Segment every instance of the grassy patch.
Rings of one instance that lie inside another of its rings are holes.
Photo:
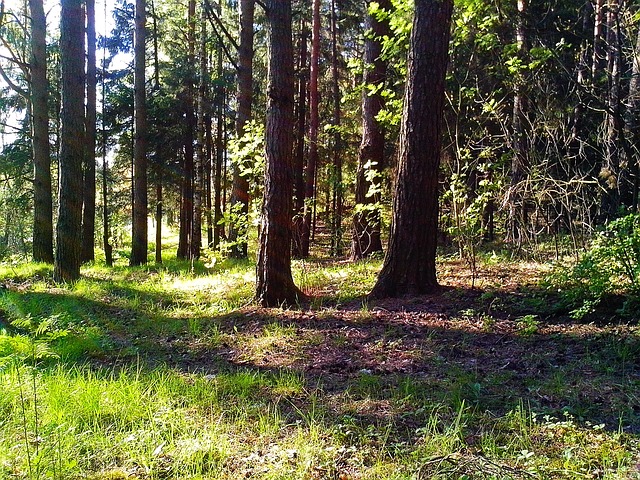
[[[95,264],[84,268],[81,282],[62,288],[52,284],[50,266],[18,265],[0,268],[0,278],[8,287],[0,292],[0,478],[51,479],[399,479],[640,478],[637,466],[640,457],[639,332],[635,325],[581,324],[537,308],[540,293],[512,286],[499,287],[504,272],[489,262],[480,279],[486,290],[466,289],[468,279],[457,260],[443,261],[440,276],[452,289],[430,297],[369,303],[361,299],[373,284],[380,261],[334,264],[314,260],[296,264],[295,276],[306,292],[318,295],[309,309],[261,309],[252,305],[254,268],[249,262],[218,261],[211,267],[168,259],[163,266],[105,268]],[[505,267],[513,278],[535,271],[535,265],[513,262]]]

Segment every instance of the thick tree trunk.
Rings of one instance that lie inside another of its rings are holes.
[[[50,148],[49,142],[48,87],[46,70],[47,66],[46,37],[46,20],[43,5],[43,0],[30,0],[31,28],[31,78],[32,142],[34,169],[34,213],[33,236],[33,257],[34,261],[53,263],[53,219]]]
[[[147,171],[147,114],[146,107],[145,74],[146,0],[136,0],[135,15],[134,75],[134,106],[135,110],[134,141],[134,216],[132,238],[132,251],[129,265],[135,266],[147,263],[148,237],[147,217],[148,213]]]
[[[375,298],[400,296],[406,294],[421,294],[431,292],[438,286],[435,266],[438,220],[438,171],[441,153],[442,116],[445,97],[445,77],[448,59],[448,50],[453,0],[416,0],[408,63],[408,69],[399,146],[398,167],[395,189],[390,240],[384,264],[371,294]]]
[[[302,298],[302,294],[293,282],[291,270],[291,236],[292,186],[293,110],[294,87],[293,82],[293,51],[291,21],[291,0],[269,0],[267,7],[267,19],[269,27],[269,65],[268,70],[266,134],[265,141],[266,164],[264,194],[261,221],[261,231],[257,265],[256,296],[261,305],[271,307],[287,304],[294,304]]]
[[[297,123],[296,128],[295,150],[294,157],[294,200],[292,224],[293,233],[292,242],[292,255],[296,258],[302,258],[302,243],[305,189],[304,179],[305,151],[306,109],[307,83],[308,72],[307,67],[307,42],[308,32],[306,20],[301,19],[300,34],[298,54],[298,98],[296,116]]]
[[[318,149],[319,115],[318,81],[319,75],[320,37],[320,0],[312,0],[312,34],[310,68],[309,95],[309,146],[308,157],[305,172],[305,207],[301,246],[302,257],[308,257],[310,248],[310,242],[314,225],[313,216],[316,192],[316,173],[318,166]]]
[[[380,177],[385,164],[384,159],[385,138],[384,127],[375,119],[384,106],[384,99],[381,90],[386,78],[387,62],[381,58],[383,36],[391,34],[388,21],[380,21],[368,14],[366,28],[372,32],[365,40],[364,53],[364,88],[362,96],[362,137],[357,165],[355,194],[356,210],[353,218],[351,248],[351,260],[357,260],[382,251],[380,216]],[[383,0],[378,2],[381,8],[388,10],[392,9],[391,0]],[[374,90],[367,90],[370,84]]]
[[[238,107],[236,123],[236,134],[238,139],[243,136],[245,124],[250,121],[251,117],[253,82],[252,72],[254,31],[253,31],[255,0],[239,0],[240,12],[240,40],[238,52],[238,77],[237,100]],[[248,214],[249,198],[249,187],[247,179],[241,175],[240,166],[234,165],[233,170],[231,205],[232,217],[238,214],[246,218]],[[231,245],[230,255],[234,258],[247,258],[246,222],[240,222],[240,225],[229,224],[229,241]]]
[[[54,267],[54,280],[58,282],[71,282],[79,279],[80,273],[82,202],[84,145],[84,120],[85,116],[84,105],[85,80],[84,63],[84,14],[81,0],[63,0],[61,14],[61,30],[60,49],[62,73],[61,149],[59,163],[60,176],[58,221],[56,228],[56,251]]]
[[[82,247],[81,262],[88,262],[93,261],[95,257],[94,249],[95,237],[96,193],[96,158],[95,154],[96,140],[96,100],[97,94],[96,57],[95,0],[86,0],[86,10],[87,66],[86,89],[86,128],[84,174],[84,196],[82,226]]]

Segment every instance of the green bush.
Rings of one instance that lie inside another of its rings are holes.
[[[640,300],[640,214],[631,214],[609,223],[604,230],[596,236],[588,252],[572,267],[562,266],[556,267],[547,279],[548,287],[558,291],[566,304],[572,309],[573,317],[580,318],[592,311],[605,300],[622,296],[624,300],[620,313],[633,316],[639,315],[636,308],[629,308]]]

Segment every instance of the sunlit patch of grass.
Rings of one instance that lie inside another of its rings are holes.
[[[381,260],[377,259],[355,262],[336,262],[328,264],[317,261],[302,260],[294,262],[293,266],[294,280],[305,293],[319,297],[326,298],[331,301],[341,303],[357,299],[369,293],[372,288],[381,265]]]
[[[261,331],[250,331],[246,333],[236,335],[236,340],[241,352],[240,358],[244,361],[249,361],[261,363],[264,362],[265,358],[276,359],[279,366],[289,366],[295,362],[301,355],[301,346],[296,340],[296,327],[290,324],[284,324],[277,321],[272,321],[264,326]]]

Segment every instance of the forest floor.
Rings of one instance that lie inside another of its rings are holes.
[[[0,423],[0,432],[14,429],[15,443],[0,442],[0,477],[33,479],[33,466],[14,450],[37,428],[45,432],[50,413],[48,376],[62,375],[69,395],[81,395],[71,386],[96,374],[102,379],[102,399],[111,377],[125,376],[130,384],[142,380],[141,392],[126,401],[135,404],[167,396],[169,406],[148,408],[153,411],[114,428],[97,410],[91,428],[80,425],[74,430],[105,428],[104,447],[118,453],[99,455],[90,443],[68,447],[93,451],[86,461],[67,467],[41,467],[67,473],[58,478],[299,478],[303,479],[436,478],[640,478],[640,329],[635,321],[621,319],[611,307],[578,322],[560,308],[554,295],[540,285],[549,265],[486,256],[471,289],[471,274],[464,263],[451,257],[439,261],[440,290],[432,295],[371,302],[364,296],[374,281],[380,261],[354,263],[314,260],[295,264],[296,281],[315,300],[299,308],[263,309],[251,303],[253,265],[223,262],[192,266],[176,264],[141,269],[88,267],[77,286],[60,288],[50,283],[48,266],[5,269],[0,276],[7,288],[0,294],[0,320],[7,324],[21,316],[54,319],[48,329],[64,328],[64,337],[50,342],[60,358],[41,362],[33,390],[35,419],[7,403],[26,403],[22,377],[4,376],[15,392],[0,394],[0,406],[17,420]],[[171,409],[170,427],[155,424],[161,408]],[[107,417],[136,415],[124,409]],[[8,351],[0,339],[0,357]]]

